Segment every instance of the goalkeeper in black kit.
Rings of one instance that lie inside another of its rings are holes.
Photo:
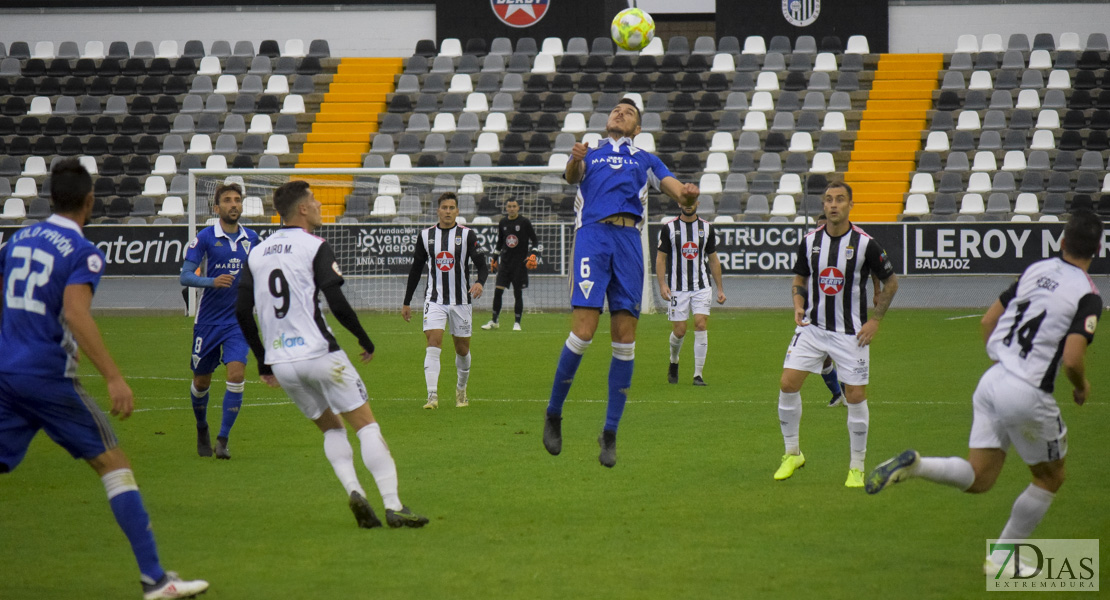
[[[509,199],[505,204],[506,217],[501,218],[498,227],[498,239],[495,250],[499,257],[491,261],[491,268],[497,271],[496,286],[493,303],[491,321],[482,326],[483,330],[497,329],[499,325],[498,319],[505,290],[512,284],[515,303],[514,307],[515,319],[513,331],[522,331],[521,322],[523,311],[523,289],[528,287],[528,270],[537,268],[539,259],[535,253],[542,251],[532,224],[529,219],[519,214],[520,206],[517,200]]]

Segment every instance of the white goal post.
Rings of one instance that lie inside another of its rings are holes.
[[[417,232],[437,222],[434,199],[447,190],[459,196],[461,221],[476,231],[487,258],[492,257],[505,201],[511,197],[521,203],[521,214],[531,219],[541,246],[539,267],[530,273],[524,304],[529,312],[569,310],[575,220],[567,210],[578,188],[563,181],[562,169],[551,167],[496,167],[492,168],[324,169],[195,169],[189,171],[188,236],[191,241],[199,228],[215,222],[212,194],[218,185],[234,180],[244,187],[244,211],[240,221],[264,238],[281,225],[272,207],[272,191],[290,180],[305,180],[311,184],[315,197],[324,204],[325,224],[315,233],[331,242],[346,278],[345,291],[354,308],[362,310],[400,310]],[[644,271],[642,313],[654,313],[654,292],[651,271],[655,242],[648,239],[648,216],[641,231]],[[485,293],[474,305],[480,310],[488,310],[492,304],[494,275],[490,274]],[[197,290],[190,287],[189,314],[195,314]]]

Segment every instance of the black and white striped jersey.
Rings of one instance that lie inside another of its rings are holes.
[[[468,260],[477,269],[477,282],[484,285],[488,270],[485,257],[481,252],[475,232],[467,227],[456,225],[449,229],[442,229],[436,225],[420,231],[416,241],[414,253],[414,263],[410,273],[404,304],[409,305],[419,281],[419,273],[427,263],[427,281],[425,301],[445,305],[467,305],[471,304]]]
[[[830,331],[855,335],[867,320],[868,297],[865,286],[873,273],[884,281],[894,274],[895,270],[886,253],[876,241],[855,225],[851,225],[848,232],[838,237],[829,236],[824,225],[809,233],[799,245],[797,258],[793,270],[795,274],[809,279],[805,305],[808,319],[812,324]]]
[[[658,250],[668,255],[668,284],[672,291],[696,291],[710,287],[710,278],[706,268],[708,256],[716,252],[715,236],[710,223],[700,218],[692,222],[686,222],[677,217],[666,222],[660,233]]]
[[[1001,363],[1009,373],[1047,392],[1052,392],[1059,364],[1062,358],[1066,338],[1072,333],[1082,335],[1091,341],[1104,306],[1097,288],[1086,271],[1059,258],[1037,261],[1026,269],[1018,281],[1005,291],[999,298],[1005,309],[987,342],[987,351],[990,358]]]
[[[275,232],[254,247],[248,256],[247,267],[241,273],[240,288],[253,289],[254,305],[257,309],[260,335],[265,347],[265,363],[270,365],[314,358],[341,349],[321,311],[318,291],[330,285],[342,284],[343,280],[332,249],[328,242],[297,227],[285,227]]]

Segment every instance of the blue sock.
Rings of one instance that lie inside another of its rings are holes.
[[[222,408],[222,419],[220,431],[218,437],[226,439],[239,414],[243,399],[244,382],[235,383],[227,382]]]
[[[626,403],[628,391],[631,385],[634,365],[634,343],[624,344],[613,342],[613,356],[610,367],[608,383],[608,400],[606,416],[605,431],[616,432]]]
[[[202,392],[197,390],[196,386],[190,385],[190,395],[192,406],[198,429],[203,429],[207,427],[206,415],[209,398],[209,394],[207,388]]]
[[[838,378],[838,374],[835,366],[830,365],[827,372],[823,370],[821,375],[824,382],[827,387],[833,395],[835,397],[842,394],[842,390]]]
[[[561,415],[563,406],[585,350],[589,345],[591,341],[583,341],[571,332],[562,351],[558,362],[551,394],[547,411],[548,415]]]
[[[119,526],[129,541],[138,564],[140,572],[144,579],[149,578],[148,584],[159,581],[165,573],[161,566],[148,514],[145,509],[132,473],[130,469],[120,469],[106,474],[102,477],[109,499],[110,506]]]

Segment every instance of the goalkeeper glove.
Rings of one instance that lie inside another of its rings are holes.
[[[536,254],[532,254],[527,257],[525,261],[525,265],[527,269],[532,270],[536,269],[538,265],[538,258]]]
[[[498,267],[498,263],[497,259],[491,257],[490,262],[490,270],[493,271],[497,271]]]

